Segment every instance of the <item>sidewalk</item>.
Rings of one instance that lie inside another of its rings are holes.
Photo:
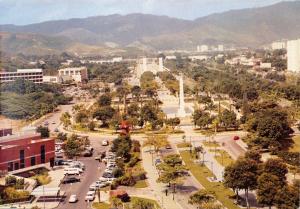
[[[148,180],[151,190],[152,190],[157,201],[163,209],[184,209],[177,203],[176,198],[177,198],[175,194],[175,200],[172,199],[172,195],[170,194],[167,196],[165,196],[165,191],[164,193],[165,188],[165,184],[161,183],[157,183],[156,181],[159,177],[156,169],[154,165],[152,165],[152,157],[150,153],[148,152],[149,148],[143,148],[142,153],[142,158],[143,166],[145,170],[147,173]]]

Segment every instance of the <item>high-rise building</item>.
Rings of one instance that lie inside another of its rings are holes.
[[[202,52],[207,52],[209,48],[208,45],[201,45],[200,50]]]
[[[277,41],[273,42],[271,46],[272,50],[285,49],[287,48],[287,44],[286,41]]]
[[[288,67],[288,71],[295,72],[300,72],[300,39],[296,40],[292,40],[287,42],[287,53]]]
[[[224,45],[219,44],[218,47],[218,51],[221,51],[219,52],[224,51]]]

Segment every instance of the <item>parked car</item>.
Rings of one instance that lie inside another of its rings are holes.
[[[70,195],[69,202],[70,203],[76,203],[78,200],[77,196],[74,194],[72,195]]]
[[[109,144],[110,143],[106,140],[103,140],[102,142],[102,146],[108,146]]]
[[[82,155],[85,157],[91,157],[93,154],[93,152],[88,150],[85,150]]]
[[[55,127],[54,132],[59,132],[58,128],[56,128]]]
[[[74,176],[70,175],[72,176],[67,175],[62,181],[63,184],[73,183],[78,182],[80,182],[80,178],[75,177],[77,176]]]
[[[68,167],[64,169],[64,174],[67,175],[79,175],[80,173],[80,172],[79,168],[76,168]]]
[[[93,201],[95,198],[95,192],[93,191],[88,191],[85,197],[85,201]]]

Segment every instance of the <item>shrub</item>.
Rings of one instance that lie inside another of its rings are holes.
[[[113,176],[116,178],[121,177],[123,174],[123,172],[121,168],[114,168],[112,172]]]
[[[119,185],[128,186],[134,186],[136,182],[134,178],[132,178],[134,177],[130,175],[127,175],[123,176],[117,179],[117,181]]]
[[[5,185],[12,185],[16,184],[17,180],[15,176],[7,176],[5,179]]]
[[[17,191],[15,188],[11,187],[6,187],[8,188],[4,189],[3,194],[4,199],[8,200],[17,199],[28,198],[30,195],[28,191]]]
[[[130,160],[128,164],[129,167],[134,167],[139,161],[140,160],[138,156],[134,155],[133,155]]]
[[[139,142],[140,141],[134,140],[132,142],[132,151],[135,152],[140,152],[140,148],[141,146]]]

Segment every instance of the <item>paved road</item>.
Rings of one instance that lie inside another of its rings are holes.
[[[80,178],[81,178],[81,182],[76,183],[72,184],[65,184],[61,186],[61,190],[66,192],[66,197],[65,202],[60,204],[58,208],[61,209],[72,209],[76,208],[81,209],[88,208],[87,201],[86,203],[84,199],[90,185],[97,180],[100,176],[104,172],[105,166],[104,164],[97,161],[92,157],[88,158],[80,158],[79,161],[81,161],[85,164],[86,168],[86,170]],[[71,194],[76,194],[79,200],[77,203],[68,203],[68,200]]]

